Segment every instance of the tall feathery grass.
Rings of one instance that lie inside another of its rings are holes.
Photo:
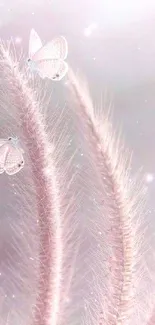
[[[87,299],[83,322],[95,325],[126,325],[130,323],[135,307],[137,283],[139,272],[140,264],[143,259],[141,252],[143,246],[142,235],[145,231],[143,221],[143,204],[145,200],[143,182],[138,183],[130,178],[131,157],[125,149],[120,138],[115,136],[108,114],[101,112],[96,115],[90,94],[85,83],[82,79],[78,79],[70,68],[68,78],[69,102],[73,109],[73,114],[81,127],[83,140],[87,146],[87,154],[89,158],[90,165],[88,169],[92,170],[95,176],[91,178],[91,186],[90,190],[97,198],[97,209],[100,213],[96,213],[95,218],[87,218],[87,233],[94,238],[97,244],[88,257],[90,263],[91,274],[89,278],[91,288],[93,292],[93,298],[87,296],[86,292],[82,293]],[[60,149],[57,151],[53,135],[49,137],[47,122],[43,115],[42,105],[46,105],[46,102],[42,101],[36,85],[30,83],[30,76],[26,69],[20,71],[16,61],[8,48],[1,43],[0,48],[0,105],[5,108],[12,107],[15,112],[18,131],[26,149],[26,159],[29,163],[31,179],[26,180],[27,190],[31,192],[28,186],[33,186],[34,191],[33,195],[36,205],[35,210],[38,227],[36,233],[38,240],[38,249],[35,296],[29,321],[30,324],[43,325],[58,325],[69,322],[69,316],[76,305],[83,304],[83,301],[71,301],[68,308],[65,302],[72,290],[73,282],[79,283],[76,277],[77,268],[75,264],[81,242],[80,236],[84,238],[83,229],[77,227],[79,220],[75,219],[76,201],[70,190],[72,181],[76,181],[80,186],[79,192],[89,185],[85,184],[84,175],[81,179],[79,171],[76,175],[68,173],[74,157],[70,157],[69,162],[63,164]],[[63,152],[65,146],[63,136],[58,141]],[[29,200],[25,198],[26,203],[23,207],[23,215]],[[76,323],[75,315],[72,322]],[[26,169],[26,164],[21,175]],[[139,231],[142,224],[142,232]],[[90,213],[84,211],[85,215]],[[80,291],[83,288],[76,288]]]
[[[64,220],[70,213],[74,214],[74,200],[73,195],[69,196],[73,206],[70,208],[70,202],[65,203],[65,194],[62,190],[62,178],[65,182],[65,178],[66,168],[64,163],[63,175],[59,173],[59,157],[56,157],[56,149],[53,143],[49,141],[44,123],[44,118],[42,114],[39,99],[28,84],[29,79],[26,69],[21,72],[19,71],[16,60],[6,46],[0,43],[0,72],[1,76],[0,103],[2,107],[9,106],[13,107],[16,112],[16,117],[25,148],[26,148],[28,157],[27,162],[29,162],[33,184],[35,192],[36,208],[36,219],[38,226],[39,242],[38,265],[38,278],[36,299],[32,311],[33,311],[32,324],[58,324],[60,313],[60,309],[63,292],[62,283],[64,280],[64,274],[65,260],[67,252],[63,250],[66,244],[64,238],[64,232],[66,237],[66,233],[70,231],[64,228],[68,221]],[[66,185],[69,187],[69,183]]]
[[[105,257],[107,249],[105,243],[109,249],[109,253],[107,253],[107,259],[103,262],[100,255],[97,263],[100,268],[99,273],[95,276],[99,278],[100,286],[97,287],[98,305],[96,304],[92,312],[93,316],[93,324],[119,325],[128,324],[131,316],[134,305],[134,296],[135,280],[138,275],[138,271],[135,267],[139,258],[138,254],[141,248],[138,241],[139,235],[137,222],[143,211],[144,196],[145,190],[141,183],[132,184],[130,177],[131,163],[131,157],[123,145],[120,137],[115,136],[111,125],[109,116],[101,112],[95,113],[94,107],[85,81],[81,78],[78,79],[70,68],[69,75],[69,86],[71,93],[72,99],[78,110],[76,110],[80,123],[83,127],[86,140],[89,145],[92,165],[96,172],[96,176],[100,186],[100,196],[101,200],[100,208],[102,212],[102,218],[93,221],[93,231],[97,226],[104,238],[104,243],[99,239],[102,248],[105,252]],[[104,294],[100,288],[103,282],[106,283],[106,290]],[[107,268],[107,275],[105,278],[104,269]]]

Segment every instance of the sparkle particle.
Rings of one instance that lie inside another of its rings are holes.
[[[147,173],[145,176],[145,181],[148,183],[150,183],[154,181],[154,175],[151,173]]]

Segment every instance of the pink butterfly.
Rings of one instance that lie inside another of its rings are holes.
[[[40,76],[42,78],[46,78],[46,77],[53,80],[61,80],[66,74],[68,70],[68,64],[64,61],[67,57],[68,53],[68,45],[66,39],[62,36],[56,38],[50,42],[43,46],[41,40],[38,35],[33,28],[30,33],[29,46],[29,56],[28,63],[32,71],[36,71]]]
[[[4,171],[5,172],[9,175],[12,175],[18,173],[24,166],[23,150],[18,146],[18,140],[19,139],[10,137],[7,139],[0,139],[0,173],[1,175]]]

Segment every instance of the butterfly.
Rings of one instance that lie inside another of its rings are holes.
[[[8,175],[12,175],[18,173],[24,166],[23,149],[18,146],[18,138],[9,137],[8,139],[0,139],[0,174],[4,173],[5,171]]]
[[[62,36],[56,38],[50,42],[43,46],[40,38],[34,29],[32,29],[30,33],[29,44],[29,57],[27,61],[29,66],[33,72],[37,72],[41,78],[48,78],[57,81],[62,79],[66,74],[68,70],[68,64],[64,61],[67,57],[68,53],[68,45],[66,39]]]

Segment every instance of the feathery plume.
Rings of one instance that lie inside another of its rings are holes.
[[[1,104],[5,103],[13,105],[18,114],[19,119],[18,123],[23,136],[28,153],[31,166],[32,174],[36,192],[37,216],[39,223],[39,275],[38,293],[33,313],[34,314],[33,325],[46,325],[50,324],[55,325],[58,323],[59,308],[60,303],[63,257],[63,245],[62,238],[63,230],[62,225],[61,196],[59,184],[59,177],[54,158],[54,146],[50,144],[46,134],[39,104],[34,95],[33,91],[28,85],[28,80],[26,77],[26,71],[23,71],[23,74],[19,72],[17,65],[9,49],[1,43],[0,46],[0,65],[1,81],[3,78],[3,83],[1,83]]]
[[[110,122],[108,120],[108,116],[95,116],[93,104],[86,85],[82,79],[78,80],[70,68],[69,75],[69,79],[68,83],[72,96],[73,100],[77,105],[77,113],[79,117],[80,123],[83,127],[86,140],[89,145],[91,153],[92,164],[96,171],[97,179],[100,185],[100,190],[102,217],[99,222],[97,220],[93,221],[93,228],[98,227],[101,231],[101,235],[106,237],[102,244],[106,241],[106,246],[110,249],[108,261],[105,260],[104,269],[107,264],[107,278],[104,277],[103,266],[103,259],[98,259],[99,276],[95,275],[96,280],[100,281],[101,285],[106,282],[107,284],[106,292],[104,297],[101,289],[98,285],[98,302],[100,307],[96,304],[92,313],[93,320],[92,324],[96,323],[102,325],[121,325],[128,323],[132,308],[134,289],[133,291],[134,281],[134,269],[136,262],[136,257],[137,249],[135,241],[136,227],[135,219],[140,210],[142,202],[141,200],[140,185],[137,192],[130,179],[129,176],[131,158],[121,145],[120,138],[117,142],[113,135]],[[105,247],[101,247],[102,252],[105,251]],[[108,222],[108,229],[104,226]],[[140,206],[137,206],[138,198]],[[97,273],[97,268],[95,270]]]

